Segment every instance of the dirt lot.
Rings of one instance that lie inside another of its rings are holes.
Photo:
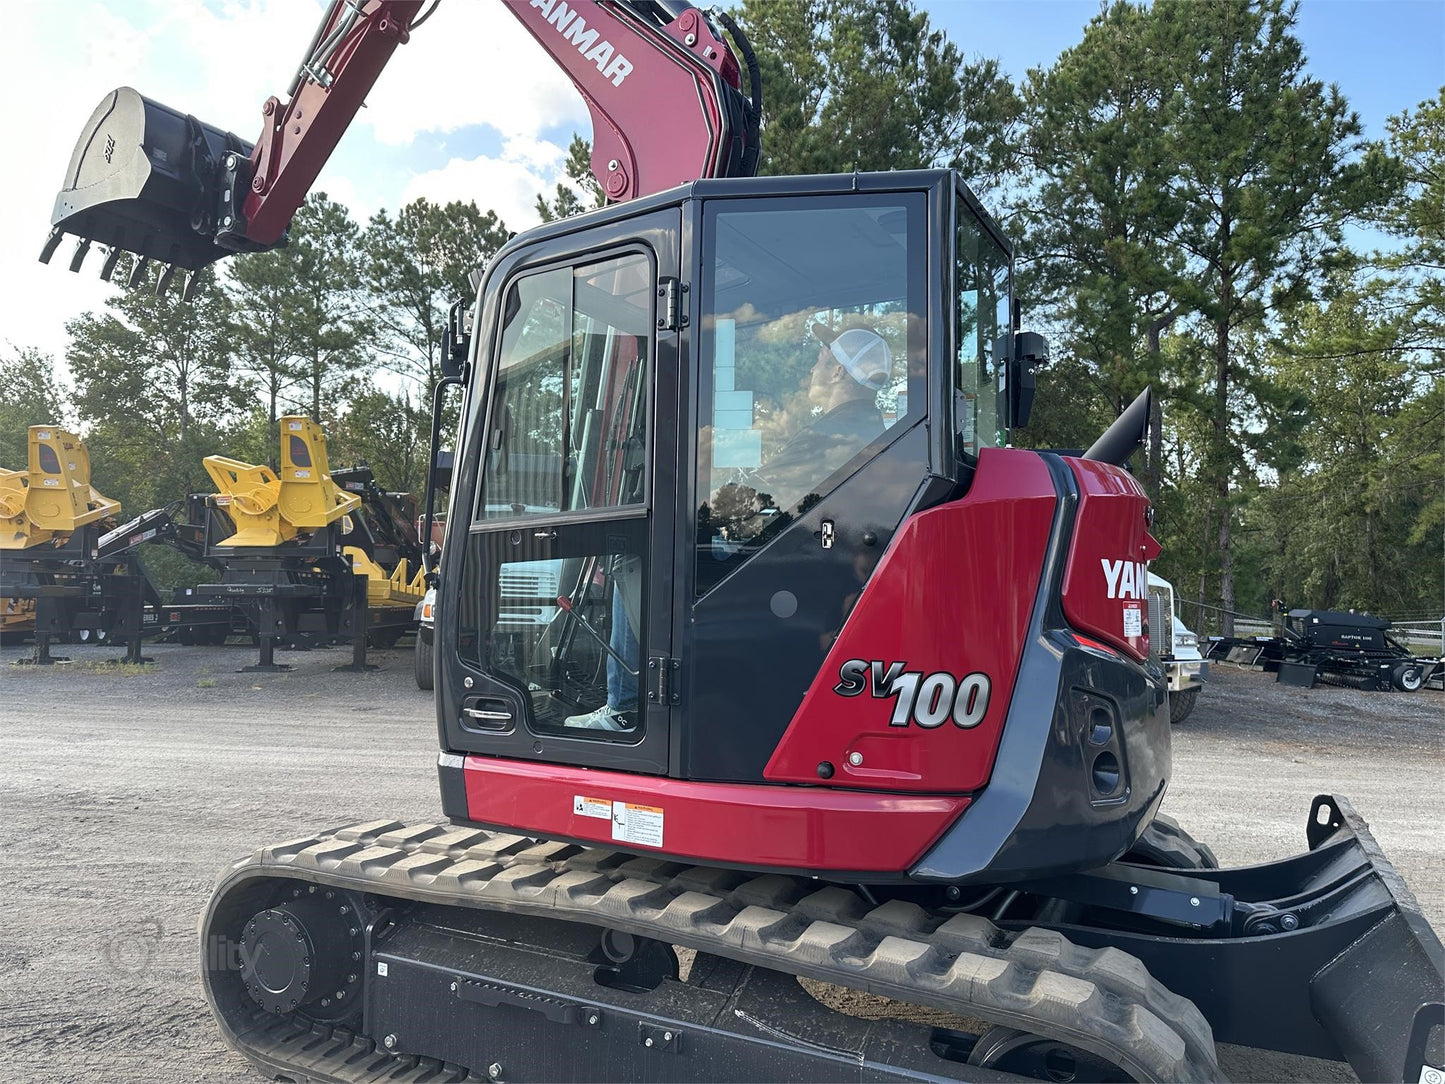
[[[85,661],[113,656],[115,649],[73,648],[74,664],[42,670],[11,665],[21,651],[0,651],[0,813],[0,1081],[206,1081],[260,1079],[219,1043],[196,980],[195,924],[221,867],[257,846],[317,827],[380,816],[435,818],[435,734],[430,697],[414,688],[409,651],[375,653],[383,669],[364,675],[331,672],[345,655],[332,650],[285,656],[298,667],[287,675],[236,674],[250,650],[158,646],[155,667],[141,673],[104,671]],[[1445,854],[1438,829],[1445,815],[1441,768],[1445,695],[1280,689],[1267,677],[1227,669],[1218,673],[1190,719],[1176,730],[1175,779],[1164,808],[1212,845],[1226,864],[1266,860],[1304,849],[1304,817],[1314,793],[1332,791],[1351,797],[1418,896],[1436,930],[1445,929]],[[1223,1065],[1234,1080],[1350,1078],[1347,1069],[1225,1049]]]

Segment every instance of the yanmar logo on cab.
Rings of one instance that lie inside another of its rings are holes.
[[[590,29],[578,13],[576,4],[571,7],[563,0],[531,0],[531,7],[539,9],[548,22],[566,40],[573,44],[586,60],[593,62],[604,78],[610,79],[614,87],[620,87],[624,79],[633,69],[632,63],[594,29]]]
[[[1106,581],[1107,597],[1111,599],[1145,599],[1147,595],[1147,571],[1145,563],[1123,560],[1113,561],[1102,557],[1100,561]]]

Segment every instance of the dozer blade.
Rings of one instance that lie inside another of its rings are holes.
[[[39,256],[47,263],[67,233],[80,239],[70,267],[77,271],[92,243],[109,248],[101,276],[108,278],[123,250],[162,264],[172,276],[176,267],[193,272],[238,249],[259,247],[246,243],[237,205],[249,182],[250,143],[146,98],[127,86],[110,92],[89,118],[74,149],[51,218],[51,232]],[[140,276],[133,273],[130,283],[137,284]],[[229,247],[217,243],[218,232]]]
[[[1337,796],[1320,795],[1313,804],[1306,834],[1312,853],[1334,846],[1355,848],[1368,861],[1370,887],[1387,901],[1378,908],[1379,919],[1318,972],[1310,982],[1310,996],[1317,1018],[1328,1029],[1361,1080],[1402,1080],[1410,1082],[1445,1079],[1445,950],[1401,876],[1389,862],[1364,821],[1347,800]],[[1357,901],[1340,900],[1342,912],[1348,913]]]

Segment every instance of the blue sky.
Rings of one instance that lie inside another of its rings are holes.
[[[1296,33],[1304,45],[1308,70],[1323,81],[1337,83],[1363,122],[1368,138],[1384,138],[1386,117],[1438,94],[1445,83],[1445,3],[1440,0],[1301,0]],[[1084,26],[1100,9],[1094,0],[933,0],[919,4],[966,54],[997,57],[1017,82],[1032,67],[1044,66],[1081,39]]]
[[[259,104],[270,94],[283,92],[322,8],[319,0],[48,0],[10,6],[7,33],[0,37],[0,67],[12,106],[5,121],[9,146],[23,148],[24,169],[7,171],[4,189],[8,214],[0,219],[0,288],[8,302],[0,314],[0,341],[64,354],[66,318],[102,304],[108,289],[95,280],[96,257],[79,276],[67,273],[69,243],[46,269],[35,262],[64,166],[86,116],[108,90],[123,84],[249,139],[259,130]],[[423,194],[431,199],[474,198],[517,230],[533,224],[532,199],[555,182],[572,132],[591,132],[585,108],[564,77],[496,0],[445,0],[435,17],[400,49],[317,184],[363,217]],[[1384,136],[1384,118],[1437,94],[1445,80],[1445,0],[1303,0],[1298,27],[1313,75],[1338,83],[1373,139]],[[1099,5],[1091,0],[929,0],[921,4],[968,56],[996,56],[1015,79],[1076,43]],[[43,109],[16,105],[28,98],[45,103]]]

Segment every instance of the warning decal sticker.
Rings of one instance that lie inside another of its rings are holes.
[[[1143,633],[1143,609],[1141,604],[1125,602],[1123,613],[1123,635],[1127,639],[1142,637]]]
[[[574,815],[604,819],[612,819],[612,804],[610,800],[574,795],[573,811]]]
[[[612,802],[612,840],[643,846],[663,847],[664,814],[662,808],[623,802]]]

